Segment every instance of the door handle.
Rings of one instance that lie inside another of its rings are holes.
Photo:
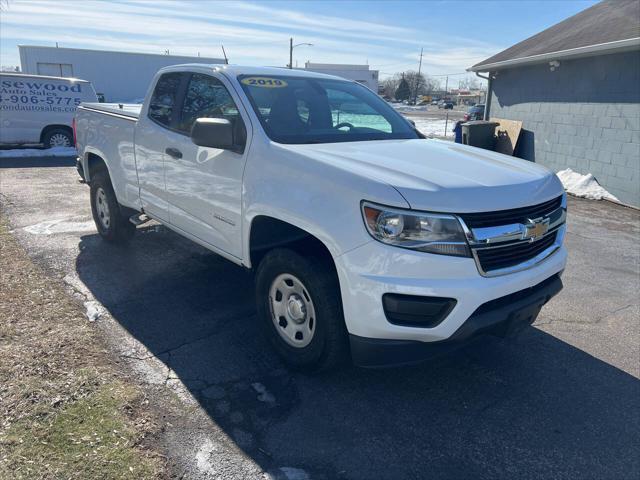
[[[175,148],[171,147],[165,149],[165,153],[175,159],[181,159],[182,157],[182,152],[179,150]]]

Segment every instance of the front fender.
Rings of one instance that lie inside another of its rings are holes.
[[[243,256],[246,264],[250,264],[250,230],[253,219],[259,214],[286,222],[314,236],[324,244],[334,258],[371,240],[363,221],[360,207],[362,199],[388,205],[407,208],[408,204],[394,188],[386,183],[367,178],[346,169],[337,167],[273,145],[256,142],[255,147],[248,159],[243,184]]]

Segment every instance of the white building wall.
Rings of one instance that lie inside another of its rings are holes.
[[[153,76],[160,68],[171,65],[189,63],[224,63],[224,59],[213,58],[137,53],[38,46],[26,46],[20,45],[19,49],[22,73],[74,77],[91,81],[97,93],[103,93],[107,102],[125,102],[144,97]]]
[[[331,64],[325,64],[306,62],[305,65],[305,70],[342,77],[350,80],[354,80],[365,85],[376,93],[378,92],[378,80],[379,70],[370,70],[368,65]]]

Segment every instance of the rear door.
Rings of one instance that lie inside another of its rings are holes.
[[[167,138],[166,148],[170,149],[172,154],[165,157],[166,181],[170,220],[172,224],[221,250],[238,258],[242,256],[241,231],[241,208],[242,178],[248,150],[248,140],[242,152],[195,146],[190,137],[191,127],[197,118],[207,117],[228,119],[234,128],[234,138],[239,141],[250,138],[248,117],[235,93],[225,78],[214,73],[194,73],[189,76],[179,119],[174,127],[180,133]]]
[[[175,175],[172,165],[166,165],[167,155],[167,149],[178,141],[183,135],[174,128],[178,120],[185,87],[188,80],[188,74],[181,72],[168,72],[160,76],[157,81],[147,107],[142,111],[136,127],[135,138],[135,155],[142,208],[150,215],[169,223],[169,210],[166,192],[166,175]],[[164,171],[168,167],[170,171]]]

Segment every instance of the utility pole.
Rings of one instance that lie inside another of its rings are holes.
[[[414,105],[417,101],[418,89],[420,84],[421,68],[422,61],[423,55],[423,48],[421,48],[420,58],[419,63],[418,76],[417,74],[416,80],[414,96]]]
[[[292,69],[292,64],[293,46],[293,39],[291,36],[290,40],[289,57],[289,61],[288,68],[291,69]]]
[[[446,76],[445,93],[445,97],[448,96],[448,75]]]
[[[286,66],[290,69],[294,68],[293,67],[293,49],[300,46],[313,46],[313,44],[309,43],[301,43],[294,45],[293,42],[293,38],[290,38],[289,55],[289,64]]]

